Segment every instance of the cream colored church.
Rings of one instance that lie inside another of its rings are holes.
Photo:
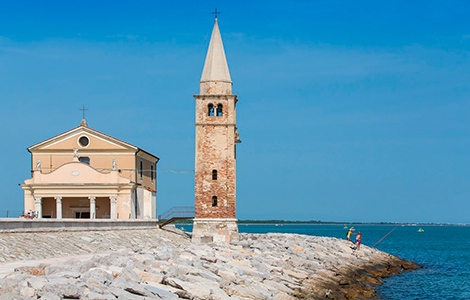
[[[88,127],[87,122],[83,120],[79,126],[28,148],[32,156],[32,177],[20,185],[24,192],[24,207],[26,212],[31,211],[37,212],[37,218],[53,218],[57,219],[70,218],[109,219],[156,219],[156,169],[159,158],[135,146]]]

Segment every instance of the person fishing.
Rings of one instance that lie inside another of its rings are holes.
[[[356,237],[356,241],[355,239],[356,245],[356,250],[360,250],[360,247],[362,236],[361,232],[359,231]]]
[[[351,241],[351,235],[353,234],[352,232],[354,229],[354,227],[350,227],[350,228],[347,234],[347,241]]]

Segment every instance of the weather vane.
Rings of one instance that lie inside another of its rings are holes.
[[[83,113],[83,119],[85,119],[85,111],[89,109],[86,109],[84,104],[83,104],[81,109],[78,110],[81,110]]]
[[[214,12],[211,13],[215,15],[215,19],[217,19],[217,15],[222,13],[220,12],[218,12],[217,9],[216,7]]]

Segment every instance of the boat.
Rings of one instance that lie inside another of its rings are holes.
[[[424,232],[424,229],[420,228],[419,227],[418,232]]]

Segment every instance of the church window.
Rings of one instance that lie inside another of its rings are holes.
[[[217,170],[212,170],[212,180],[217,180]]]
[[[79,161],[86,164],[90,165],[90,158],[88,157],[79,157]]]
[[[144,162],[140,161],[140,166],[139,171],[140,179],[142,179],[143,175],[143,163]]]
[[[223,116],[223,106],[222,104],[218,104],[217,107],[217,116]]]
[[[154,179],[154,168],[152,164],[151,166],[151,179],[152,183]]]
[[[87,147],[89,145],[89,141],[88,137],[84,136],[81,136],[78,141],[79,145],[82,147]]]
[[[213,104],[209,104],[208,107],[208,116],[214,116],[214,108]]]
[[[215,207],[217,206],[217,196],[213,196],[212,199],[212,206]]]

